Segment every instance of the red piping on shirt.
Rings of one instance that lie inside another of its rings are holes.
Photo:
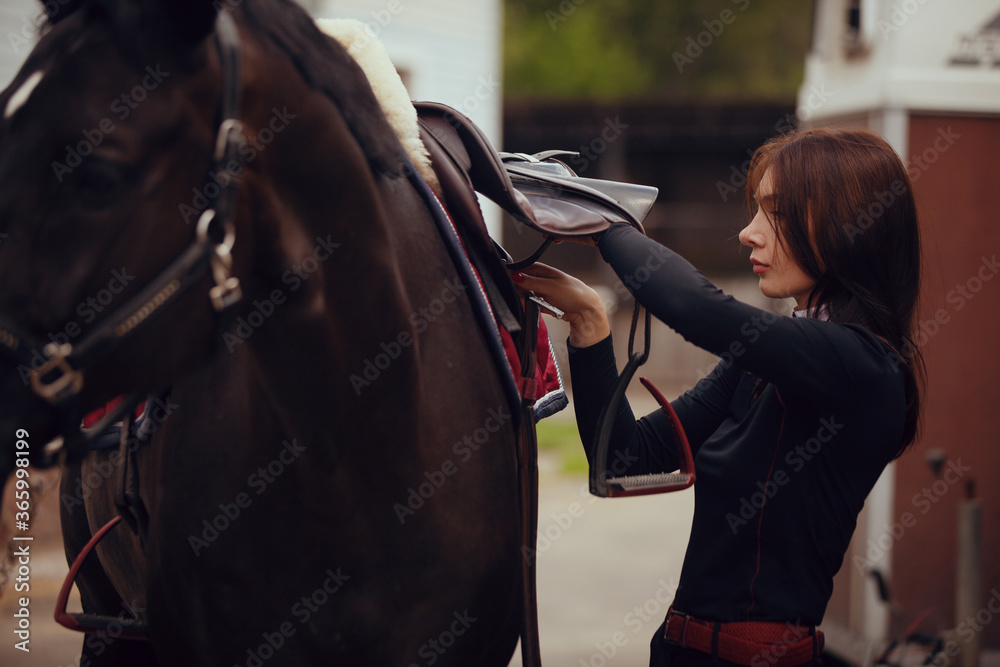
[[[753,587],[760,570],[760,548],[762,521],[767,497],[764,493],[759,515],[757,537],[757,561],[755,571],[750,583],[750,589],[751,603],[747,610],[747,621],[750,621],[750,613],[755,603]],[[770,481],[773,471],[780,443],[787,409],[776,388],[775,393],[783,409],[780,425],[771,464],[765,484],[765,489]]]

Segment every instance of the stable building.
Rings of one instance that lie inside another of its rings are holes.
[[[924,273],[917,339],[927,365],[927,388],[922,436],[916,448],[887,469],[867,503],[837,582],[824,625],[830,650],[848,660],[859,662],[888,636],[898,637],[910,623],[931,634],[951,629],[949,647],[966,666],[1000,659],[1000,487],[994,482],[1000,472],[1000,426],[995,418],[1000,364],[996,333],[1000,328],[1000,228],[996,198],[1000,169],[1000,6],[993,0],[946,2],[927,0],[820,0],[816,3],[813,42],[799,99],[800,111],[820,89],[826,101],[800,116],[804,127],[863,125],[887,139],[907,165],[921,215]],[[891,584],[892,606],[879,600],[873,569]]]

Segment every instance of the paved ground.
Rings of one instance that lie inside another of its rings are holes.
[[[546,665],[558,667],[594,666],[643,667],[648,664],[650,638],[663,619],[676,586],[690,528],[693,509],[693,490],[673,494],[621,499],[597,499],[587,493],[586,479],[548,472],[543,459],[540,487],[538,590],[542,658]],[[510,665],[521,665],[519,652]]]

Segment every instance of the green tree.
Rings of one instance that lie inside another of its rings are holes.
[[[610,99],[637,98],[720,100],[735,99],[792,100],[801,81],[809,37],[812,3],[790,0],[505,0],[505,69],[506,95],[515,98],[567,98]]]

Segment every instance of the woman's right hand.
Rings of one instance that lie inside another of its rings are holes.
[[[526,268],[512,277],[520,293],[532,292],[550,303],[564,312],[563,320],[570,325],[569,339],[571,344],[577,347],[586,347],[601,341],[611,333],[604,303],[597,292],[577,278],[544,264],[536,263]]]

